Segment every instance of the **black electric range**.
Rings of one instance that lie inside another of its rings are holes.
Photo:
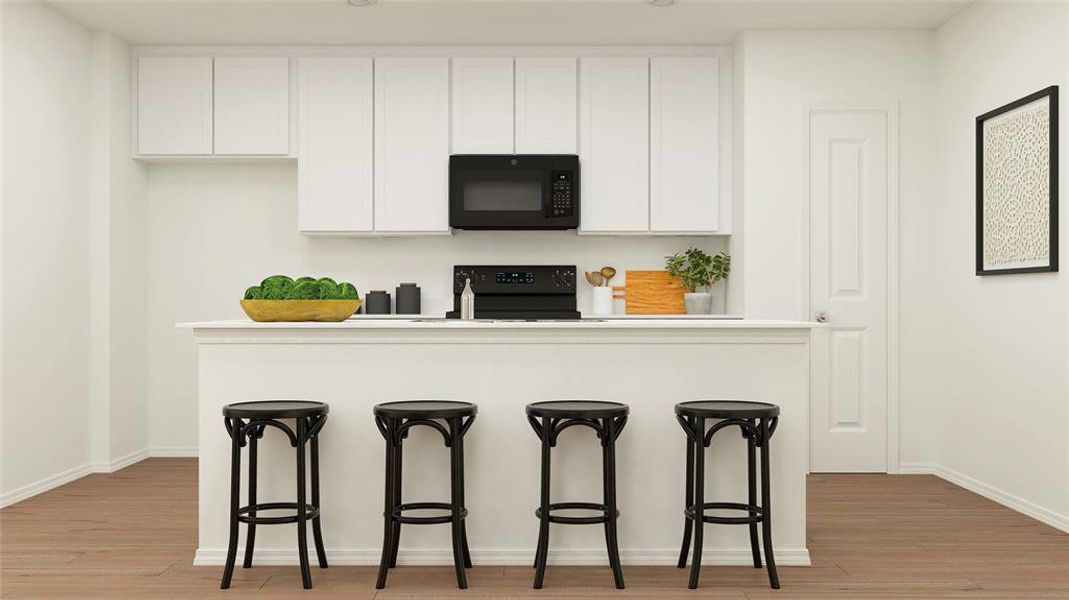
[[[475,319],[556,320],[580,319],[582,314],[577,310],[576,289],[576,266],[548,265],[504,266],[466,265],[454,267],[453,285],[454,309],[446,314],[447,318],[454,319],[459,318],[461,297],[466,281],[470,279],[475,298]]]

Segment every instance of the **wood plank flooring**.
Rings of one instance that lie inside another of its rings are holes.
[[[531,568],[480,566],[469,573],[470,590],[456,590],[451,567],[401,567],[391,574],[388,589],[376,593],[372,567],[336,567],[313,571],[315,590],[302,591],[296,567],[237,568],[232,590],[218,591],[219,568],[190,566],[196,545],[196,461],[192,459],[150,459],[111,475],[93,475],[0,511],[0,599],[189,599],[212,598],[273,600],[285,598],[407,599],[426,598],[506,599],[513,598],[812,598],[1069,598],[1069,536],[931,476],[815,475],[809,478],[809,546],[814,566],[807,568],[780,567],[783,590],[770,591],[764,571],[746,567],[706,567],[698,591],[686,589],[686,573],[671,567],[625,567],[628,590],[614,590],[607,567],[550,567],[545,590],[530,590]]]

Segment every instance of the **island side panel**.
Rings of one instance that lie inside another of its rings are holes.
[[[668,337],[663,344],[648,336],[631,343],[622,340],[561,343],[549,338],[503,343],[484,340],[411,343],[366,343],[314,337],[288,343],[217,343],[200,339],[200,515],[198,564],[221,564],[226,546],[230,447],[219,410],[227,403],[259,399],[307,399],[328,402],[332,409],[321,439],[323,521],[327,548],[334,564],[376,564],[380,550],[384,448],[370,411],[375,403],[406,399],[456,399],[477,402],[480,414],[466,439],[466,471],[469,538],[475,560],[484,564],[529,564],[537,536],[539,443],[525,419],[524,405],[537,400],[575,398],[617,400],[631,405],[631,417],[617,447],[621,555],[629,564],[671,564],[677,558],[683,519],[684,436],[672,413],[675,402],[704,398],[736,398],[772,402],[782,406],[781,422],[772,442],[774,542],[781,564],[809,564],[805,543],[805,481],[808,423],[808,332],[769,335],[768,331],[720,339],[715,332],[691,339]],[[600,449],[591,431],[581,428],[565,431],[553,455],[553,500],[600,501]],[[417,427],[405,444],[405,501],[448,499],[448,452],[437,432]],[[707,453],[709,500],[745,501],[745,442],[733,428],[719,433]],[[289,500],[294,496],[295,453],[282,436],[268,429],[260,451],[260,501]],[[597,564],[606,562],[601,527],[553,527],[551,558],[556,563]],[[451,561],[448,527],[412,526],[405,528],[399,560],[407,563],[446,564]],[[706,554],[709,563],[744,563],[750,559],[746,527],[710,526]],[[258,561],[296,564],[293,526],[261,527],[256,541]]]

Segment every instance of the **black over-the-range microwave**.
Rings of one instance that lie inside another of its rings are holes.
[[[450,160],[449,206],[450,226],[457,229],[514,229],[551,230],[574,229],[579,226],[580,210],[579,185],[579,160],[577,155],[451,155]]]

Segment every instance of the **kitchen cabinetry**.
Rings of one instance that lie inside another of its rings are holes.
[[[523,154],[577,154],[577,94],[576,57],[522,57],[515,59],[515,152]]]
[[[214,153],[220,155],[286,155],[289,151],[289,59],[285,57],[217,57],[214,64]]]
[[[375,59],[375,79],[374,200],[375,230],[383,232],[448,232],[448,172],[450,111],[449,59],[444,57],[417,58],[413,57],[384,57]]]
[[[212,129],[212,57],[142,57],[137,62],[137,152],[142,155],[209,155],[213,152]]]
[[[649,231],[649,60],[643,57],[607,58],[580,58],[580,114],[581,200],[582,206],[581,231],[599,233],[638,232]]]
[[[452,154],[511,154],[514,150],[514,108],[513,59],[509,57],[457,57],[452,59]]]
[[[669,57],[650,59],[650,231],[665,233],[715,233],[720,229],[719,168],[719,115],[718,62],[717,57]]]
[[[301,232],[311,233],[369,232],[373,230],[373,122],[372,59],[367,57],[304,57],[298,63],[298,207],[298,225]]]

